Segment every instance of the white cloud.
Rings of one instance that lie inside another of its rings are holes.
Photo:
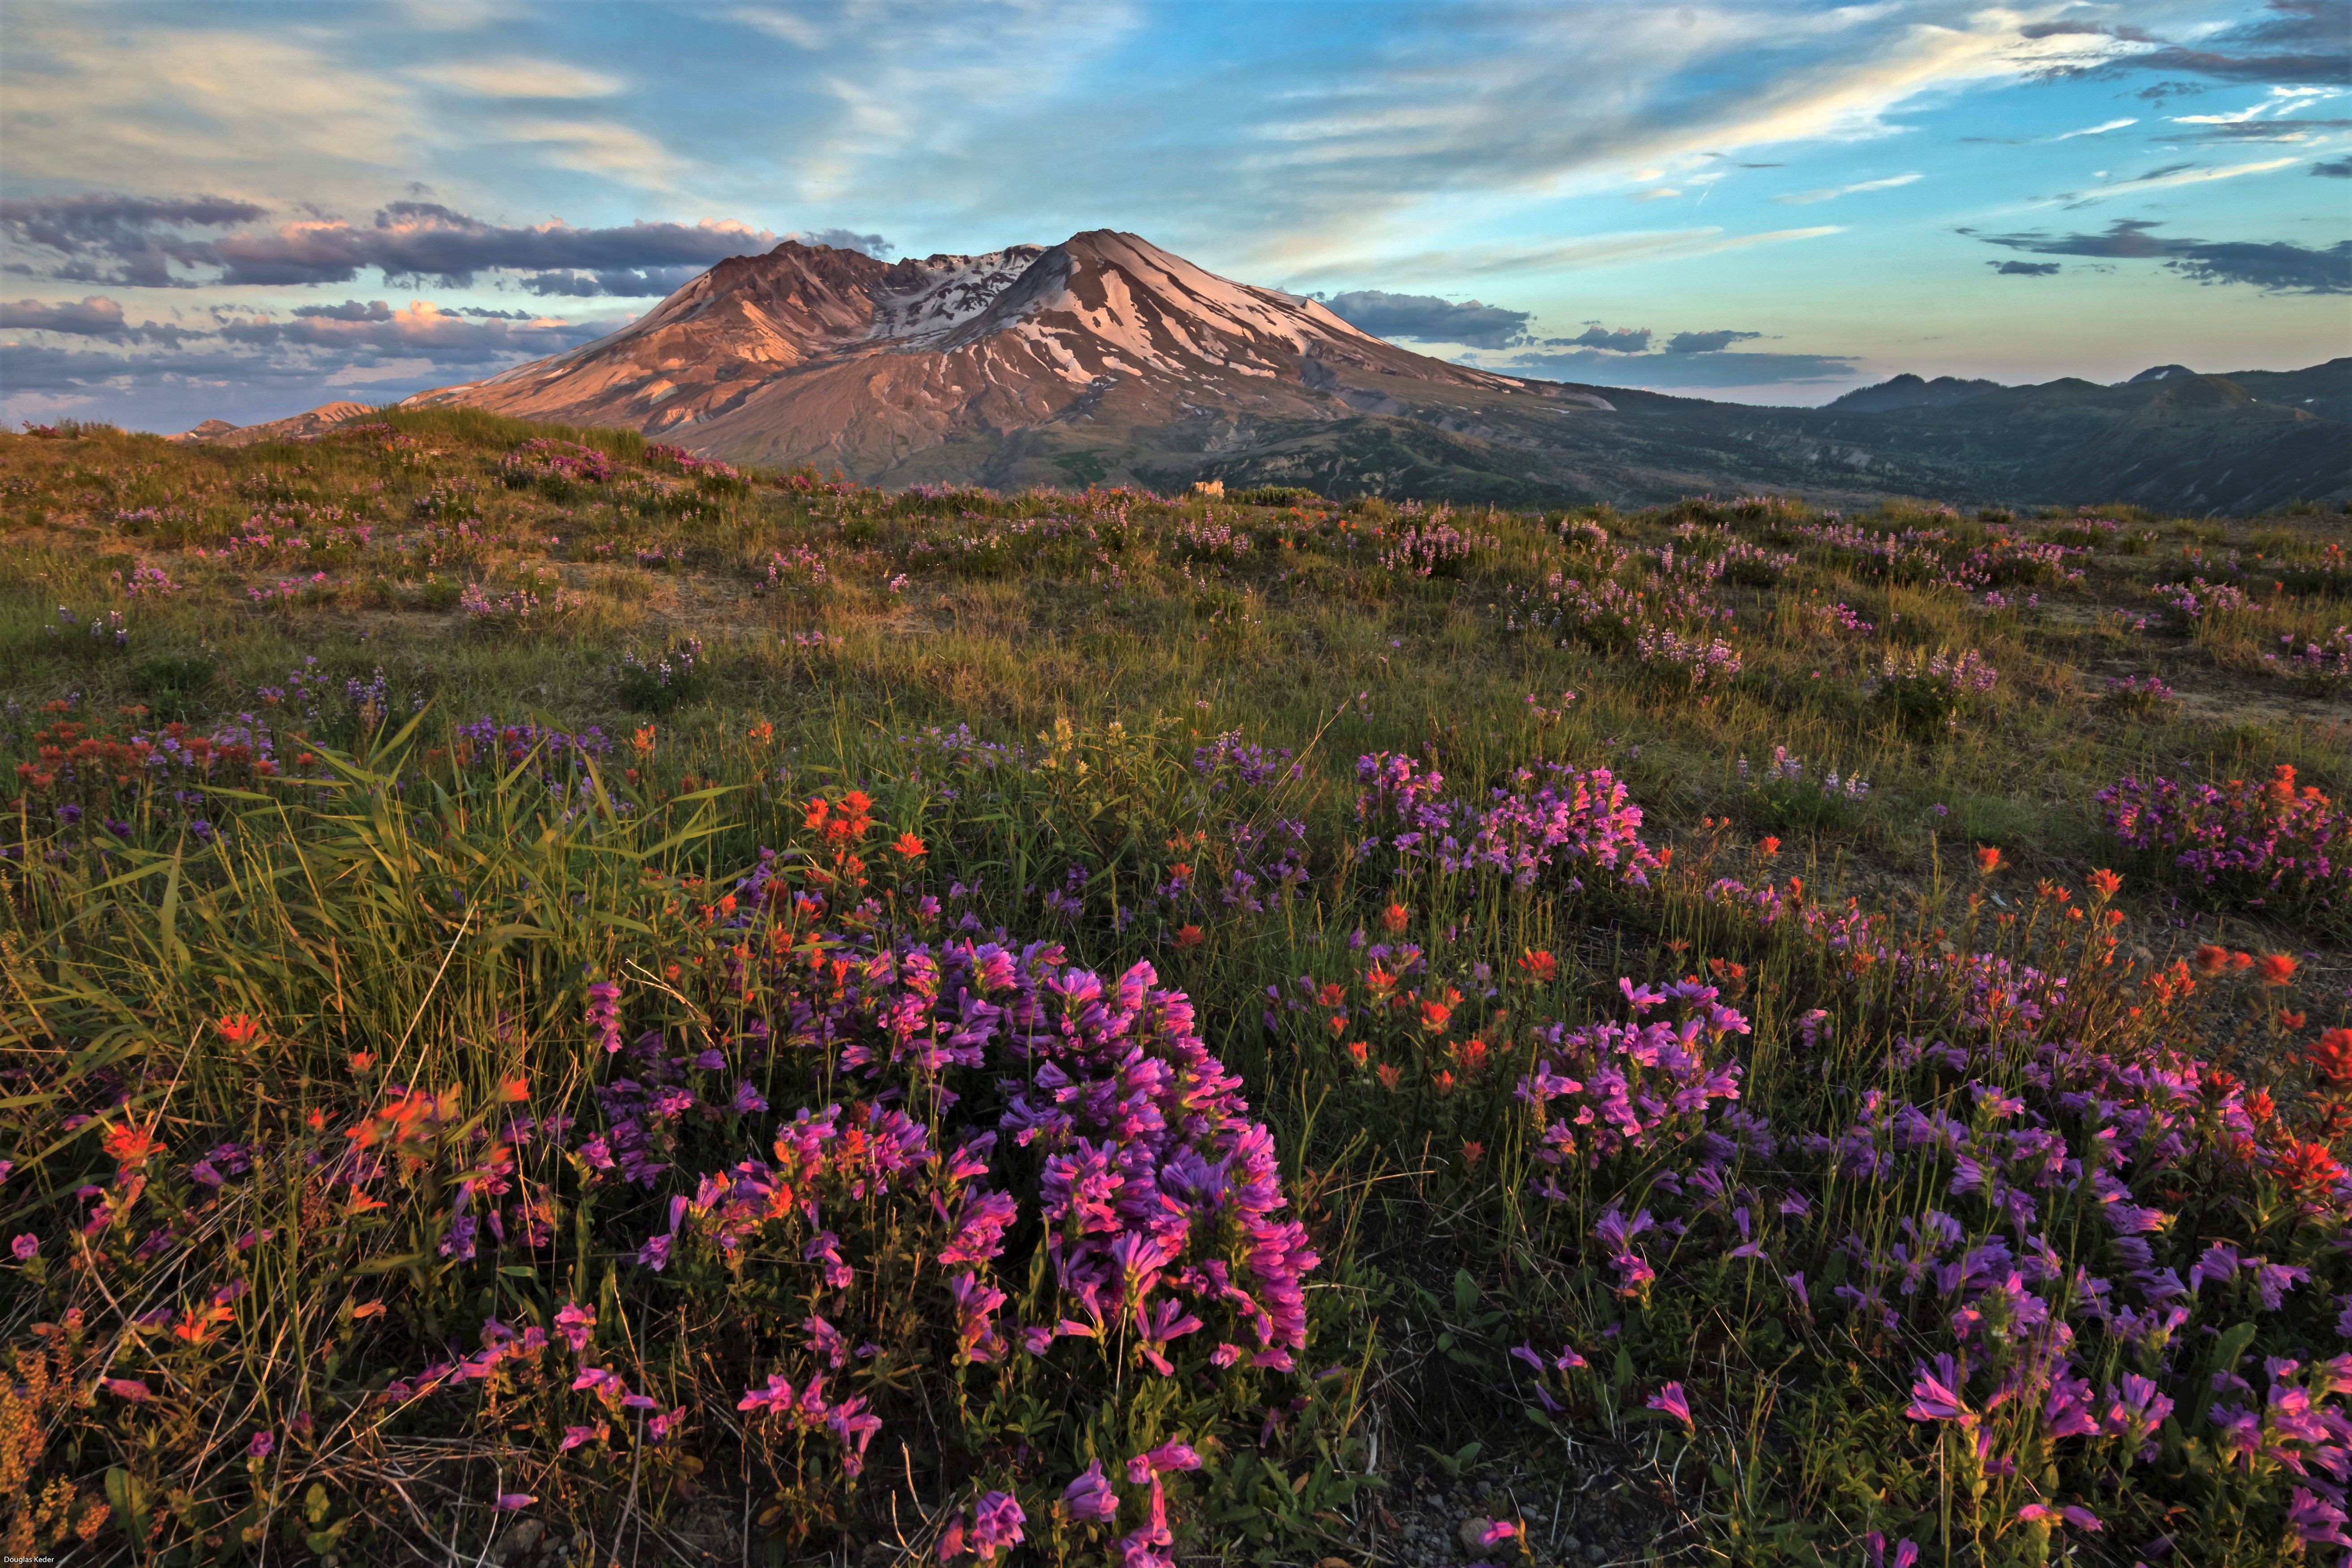
[[[1585,270],[1639,259],[1660,260],[1679,259],[1764,245],[1808,239],[1845,232],[1843,226],[1822,226],[1732,236],[1715,226],[1661,231],[1642,231],[1584,237],[1538,247],[1457,248],[1399,257],[1358,255],[1293,272],[1285,286],[1315,281],[1322,278],[1377,275],[1397,281]]]
[[[2051,139],[2057,142],[2085,136],[2098,135],[2138,123],[2138,119],[2132,117],[2126,117],[2113,120],[2093,126],[2063,133]]]
[[[1923,176],[1918,173],[1911,173],[1900,175],[1831,187],[1782,195],[1775,197],[1774,201],[1788,205],[1810,205],[1838,198],[1849,195],[1898,187],[1916,182]]]
[[[2079,205],[2119,196],[2134,196],[2154,190],[2201,184],[2283,169],[2300,162],[2295,156],[2248,163],[2169,172],[2155,177],[2128,181],[2085,196],[2074,205]]]
[[[808,16],[791,10],[742,7],[728,13],[730,19],[792,44],[804,50],[814,51],[824,47],[828,41],[827,35]]]
[[[1676,197],[1682,194],[1680,190],[1673,187],[1657,187],[1632,194],[1632,199],[1643,202]]]
[[[454,61],[415,68],[411,74],[435,84],[486,97],[525,99],[578,99],[607,96],[621,91],[625,84],[616,78],[555,60],[507,57],[492,59]]]
[[[556,166],[613,176],[652,190],[670,190],[688,171],[688,165],[645,133],[616,122],[516,118],[498,122],[497,131],[509,140],[548,145],[547,161]]]

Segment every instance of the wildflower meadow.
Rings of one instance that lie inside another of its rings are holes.
[[[620,435],[394,411],[307,441],[218,449],[70,425],[0,437],[0,638],[10,796],[0,835],[0,1532],[11,1559],[94,1563],[1198,1563],[2341,1564],[2352,1552],[2352,698],[2336,671],[2352,616],[2338,519],[2160,519],[2126,508],[1968,515],[1900,498],[1852,518],[1770,496],[1559,514],[1246,492],[879,490],[718,463]]]

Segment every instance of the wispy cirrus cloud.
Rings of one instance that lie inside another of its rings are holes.
[[[2087,136],[2101,135],[2140,123],[2137,117],[2124,117],[2107,121],[2099,124],[2061,133],[2050,139],[2054,142],[2067,141]]]
[[[1888,177],[1863,181],[1834,187],[1822,188],[1776,196],[1774,200],[1788,205],[1809,205],[1836,199],[1846,195],[1899,187],[1917,182],[1924,176],[1915,172]]]
[[[2068,205],[2078,207],[2122,196],[2138,196],[2153,191],[2203,184],[2277,171],[2300,161],[2293,156],[2231,165],[2209,166],[2181,163],[2162,166],[2102,189],[2080,195]]]
[[[573,100],[604,97],[622,91],[626,84],[618,77],[560,60],[511,56],[496,58],[445,61],[416,68],[410,73],[424,82],[485,98]]]

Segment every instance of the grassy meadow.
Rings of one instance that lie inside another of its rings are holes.
[[[1536,515],[1250,493],[883,491],[704,462],[637,438],[433,410],[236,449],[69,426],[0,437],[0,763],[14,771],[0,841],[0,1534],[11,1557],[79,1563],[965,1563],[2257,1564],[2344,1558],[2352,1356],[2352,577],[2340,514],[2170,520],[2120,507],[2014,515],[1898,500],[1845,518],[1773,497]]]

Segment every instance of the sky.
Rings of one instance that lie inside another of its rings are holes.
[[[158,5],[0,1],[0,420],[101,419],[147,430],[278,417],[335,398],[376,403],[491,374],[611,332],[715,260],[799,237],[894,258],[984,251],[1105,227],[1131,231],[1228,278],[1319,297],[1357,324],[1421,352],[1525,375],[1804,406],[1903,372],[2029,383],[2071,374],[2105,383],[2172,362],[2202,371],[2296,368],[2352,352],[2352,0],[2024,4],[1321,3],[1112,0],[662,4],[446,0]]]

